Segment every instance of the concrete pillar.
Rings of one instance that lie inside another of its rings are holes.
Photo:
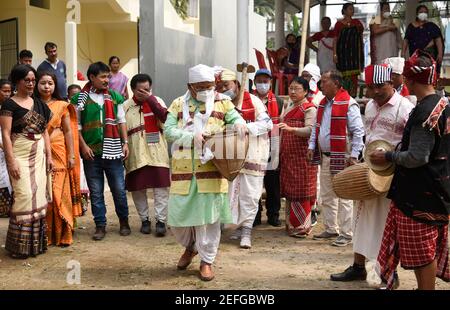
[[[77,80],[77,66],[78,68],[77,61],[77,25],[74,21],[69,21],[65,23],[65,41],[66,53],[65,58],[67,77],[67,85],[75,84]]]
[[[284,46],[285,42],[285,30],[284,32],[285,26],[285,0],[275,0],[275,49],[277,49]]]
[[[237,63],[247,62],[248,64],[249,58],[249,44],[250,46],[249,40],[250,24],[249,17],[250,19],[249,13],[250,15],[249,6],[249,0],[237,0],[237,43],[238,41],[237,48]]]

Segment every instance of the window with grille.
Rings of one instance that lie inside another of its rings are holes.
[[[13,66],[17,64],[18,54],[18,19],[9,19],[11,20],[0,21],[0,74],[2,79],[7,79]]]

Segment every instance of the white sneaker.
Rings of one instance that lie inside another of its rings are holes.
[[[241,238],[240,247],[244,249],[250,249],[251,247],[251,228],[247,228],[245,226],[242,230]]]
[[[229,239],[232,240],[239,240],[241,239],[242,231],[242,227],[237,228],[230,236]]]
[[[340,247],[344,247],[352,243],[352,239],[347,238],[342,236],[339,236],[332,244],[332,246]]]

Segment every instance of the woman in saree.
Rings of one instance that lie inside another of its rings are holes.
[[[317,109],[315,105],[309,101],[307,97],[309,90],[309,84],[303,77],[296,77],[289,86],[289,90],[290,102],[282,114],[282,123],[278,125],[281,130],[280,165],[281,195],[286,198],[286,227],[288,235],[292,237],[305,238],[312,231],[311,210],[315,203],[317,195],[317,179],[318,167],[307,160],[308,142],[315,122]]]
[[[36,80],[36,71],[30,65],[16,65],[10,74],[11,81],[16,87],[16,94],[2,105],[0,113],[0,126],[2,130],[3,145],[9,174],[14,194],[14,201],[11,208],[9,225],[6,239],[5,248],[13,258],[23,259],[41,254],[47,250],[46,219],[46,212],[48,203],[47,186],[48,175],[52,170],[53,164],[49,136],[46,128],[51,116],[51,111],[44,103],[32,96]]]
[[[7,218],[9,215],[9,211],[11,207],[12,203],[11,187],[5,157],[3,150],[3,146],[1,134],[1,126],[0,129],[0,218]],[[9,80],[1,79],[0,82],[0,107],[4,102],[10,98],[12,91],[12,85]]]
[[[345,3],[342,10],[343,19],[336,22],[334,30],[333,30],[335,39],[333,44],[334,54],[334,61],[336,64],[336,68],[342,73],[344,80],[344,88],[349,92],[352,97],[356,97],[358,85],[358,77],[363,70],[365,65],[364,56],[364,43],[363,39],[364,25],[358,20],[352,18],[354,14],[354,7],[352,3]]]
[[[444,52],[444,40],[440,28],[435,23],[428,21],[429,17],[428,8],[424,5],[419,5],[416,10],[417,17],[415,21],[409,24],[406,30],[403,46],[402,53],[403,58],[408,59],[413,55],[416,50],[423,50],[429,53],[435,60],[437,64],[437,74],[439,78]]]
[[[80,184],[80,174],[79,157],[78,136],[76,112],[73,106],[59,98],[58,92],[54,92],[57,87],[57,82],[56,78],[52,73],[44,72],[38,72],[36,81],[35,98],[39,98],[42,102],[46,104],[52,112],[52,117],[49,122],[47,128],[50,140],[53,161],[54,165],[52,183],[52,202],[48,204],[47,217],[47,229],[48,245],[65,246],[70,246],[73,241],[74,218],[82,215]]]

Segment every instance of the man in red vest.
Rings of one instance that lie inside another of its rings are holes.
[[[246,249],[251,248],[251,233],[253,225],[259,206],[259,201],[262,194],[264,178],[268,163],[270,146],[269,134],[273,127],[272,121],[266,111],[265,105],[255,96],[246,91],[243,94],[244,97],[241,105],[238,94],[241,86],[237,81],[236,73],[226,69],[221,73],[221,87],[218,91],[230,97],[237,110],[246,121],[249,133],[249,149],[245,163],[243,168],[237,177],[230,186],[230,205],[233,217],[233,223],[239,225],[230,238],[234,240],[240,240],[240,247]]]
[[[271,133],[271,146],[269,164],[264,180],[264,185],[266,192],[266,198],[265,203],[267,215],[267,223],[273,226],[277,227],[281,226],[281,222],[279,219],[279,213],[281,206],[280,188],[279,161],[279,130],[277,126],[274,126]],[[267,69],[261,69],[256,72],[254,79],[254,83],[256,87],[255,95],[263,102],[266,107],[268,113],[272,120],[273,124],[279,124],[279,118],[283,109],[284,101],[272,92],[272,73]],[[261,224],[261,214],[263,209],[261,200],[260,200],[258,213],[257,214],[253,225],[256,226]]]

